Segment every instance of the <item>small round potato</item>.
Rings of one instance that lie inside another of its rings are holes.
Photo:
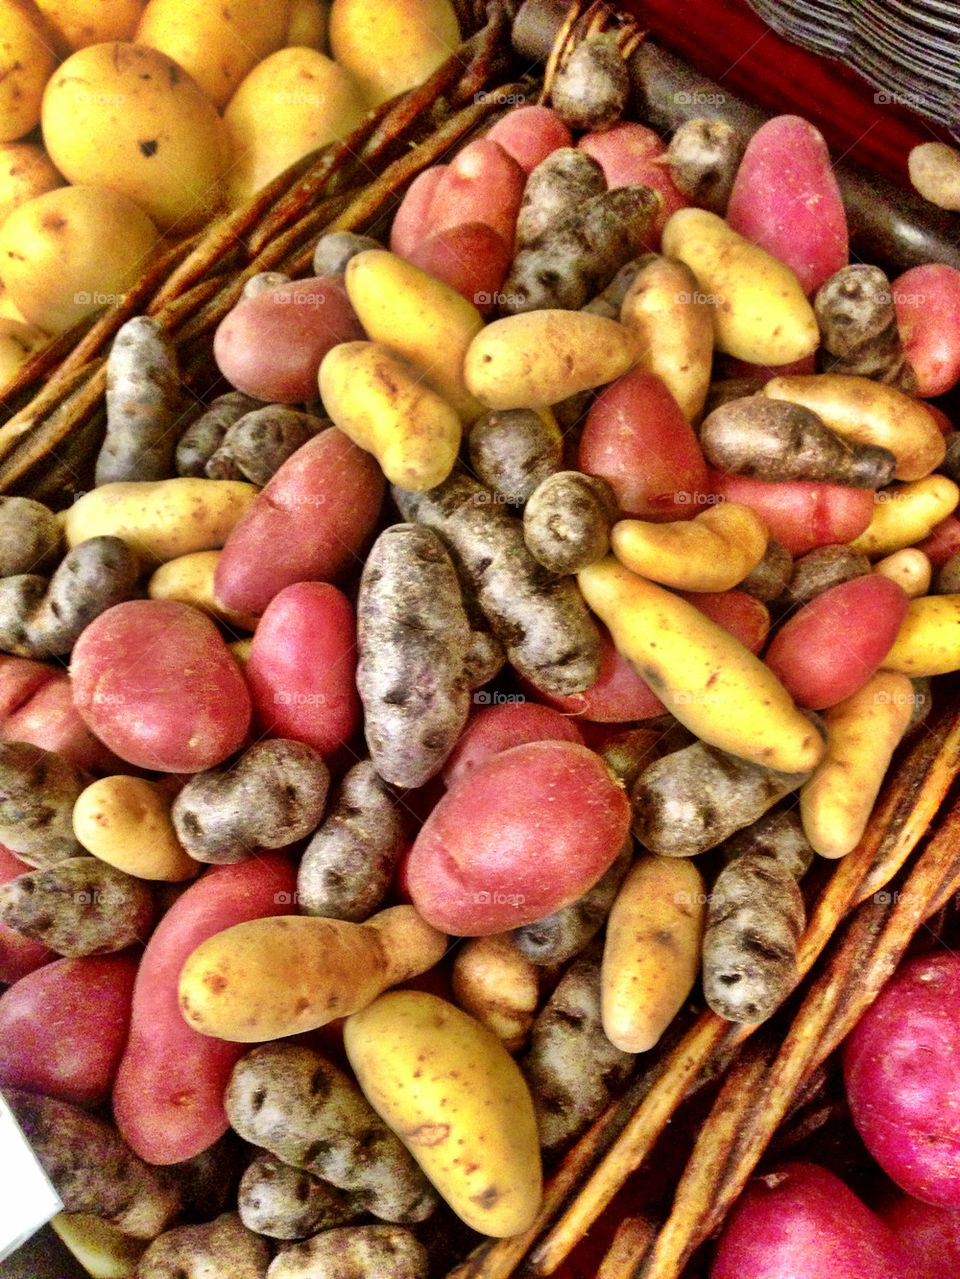
[[[58,51],[63,56],[87,46],[107,41],[132,39],[143,9],[144,0],[35,0],[36,7],[40,10],[57,42]]]
[[[67,59],[50,79],[42,103],[43,134],[52,161],[71,183],[99,183],[136,201],[161,226],[183,232],[206,222],[222,205],[221,179],[229,162],[229,145],[225,128],[211,100],[179,64],[160,51],[123,42],[107,42],[83,48]]]
[[[26,0],[0,0],[0,141],[10,141],[22,137],[34,127],[40,118],[43,89],[57,64],[49,35],[44,29],[34,6]]]
[[[63,179],[54,167],[42,147],[34,143],[20,142],[0,143],[0,226],[13,210],[36,196],[64,185]]]
[[[450,0],[334,0],[330,14],[329,37],[332,53],[336,60],[355,75],[370,106],[375,106],[401,92],[423,82],[460,44],[460,33],[455,9]]]

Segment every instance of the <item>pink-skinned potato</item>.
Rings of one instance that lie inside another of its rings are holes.
[[[419,173],[412,181],[399,205],[390,230],[390,250],[399,257],[408,258],[420,242],[431,235],[429,212],[433,195],[445,169],[446,165],[433,165]]]
[[[485,135],[489,141],[497,142],[520,166],[527,175],[555,150],[573,145],[572,135],[568,127],[555,111],[542,105],[531,104],[516,107],[502,115]]]
[[[635,184],[644,185],[656,190],[662,197],[662,207],[642,242],[644,248],[656,251],[659,247],[662,230],[671,215],[678,209],[687,206],[689,202],[674,184],[669,168],[661,161],[668,148],[654,130],[635,122],[621,122],[604,131],[583,135],[577,146],[602,166],[608,187],[612,189]]]
[[[307,442],[280,467],[230,533],[218,559],[214,577],[215,594],[227,607],[260,616],[280,589],[301,581],[334,580],[357,568],[379,514],[386,483],[377,461],[336,428],[330,427]]]
[[[439,800],[416,837],[405,867],[406,886],[420,915],[438,929],[454,935],[477,936],[501,932],[541,918],[576,900],[601,877],[618,855],[629,828],[630,806],[625,792],[600,757],[582,745],[567,741],[540,741],[515,746],[481,762]]]
[[[493,139],[482,137],[470,142],[461,148],[443,168],[440,178],[433,190],[426,216],[429,236],[470,222],[490,226],[508,246],[512,246],[526,175],[515,159]]]
[[[84,770],[99,774],[122,773],[128,766],[93,734],[84,722],[74,705],[72,686],[67,671],[50,670],[49,675],[25,702],[16,707],[0,724],[0,740],[23,741],[63,756]]]
[[[231,1071],[246,1046],[200,1034],[183,1020],[178,1001],[178,976],[187,958],[204,940],[231,926],[254,919],[295,912],[296,871],[282,853],[264,853],[240,863],[211,867],[179,896],[156,927],[146,947],[135,981],[129,1036],[115,1078],[112,1097],[115,1120],[124,1139],[147,1162],[164,1165],[189,1159],[210,1147],[229,1127],[222,1099]]]
[[[960,1272],[960,1209],[931,1205],[899,1191],[886,1197],[877,1207],[878,1214],[895,1234],[916,1272],[910,1279],[956,1279]]]
[[[708,468],[710,490],[717,498],[750,506],[764,520],[771,538],[779,542],[795,557],[819,546],[849,542],[864,532],[870,523],[875,509],[875,495],[870,489],[856,489],[840,485],[805,481],[770,482]]]
[[[57,953],[45,945],[17,931],[5,922],[0,922],[0,983],[11,984],[58,958]],[[0,844],[0,885],[34,869],[23,862],[5,847]]]
[[[138,952],[125,951],[117,954],[58,959],[21,978],[0,997],[0,1083],[59,1098],[83,1106],[97,1106],[108,1098],[127,1036],[133,988],[139,961]]]
[[[960,552],[960,520],[954,515],[949,515],[935,525],[929,536],[916,545],[930,560],[935,568],[943,565],[951,556]]]
[[[301,582],[285,588],[269,604],[254,634],[245,670],[252,697],[257,727],[266,734],[308,743],[323,755],[329,755],[348,742],[360,724],[362,709],[356,686],[356,621],[353,606],[341,590],[325,582]]]
[[[404,256],[412,263],[452,288],[474,304],[483,315],[488,315],[498,305],[500,288],[507,276],[511,259],[511,247],[495,229],[485,223],[474,222],[445,228],[418,242],[415,248]]]
[[[891,293],[896,308],[898,329],[907,359],[917,376],[919,396],[926,397],[941,395],[951,389],[960,377],[960,271],[945,264],[931,263],[909,269],[891,282]]]
[[[86,627],[73,649],[70,671],[75,705],[87,726],[121,759],[140,767],[161,772],[194,773],[214,766],[236,751],[246,740],[252,710],[249,692],[239,667],[212,620],[191,605],[169,600],[132,600],[111,607]]]
[[[552,708],[533,701],[522,700],[483,706],[471,716],[443,767],[442,776],[448,788],[456,784],[480,763],[503,750],[528,742],[546,740],[563,740],[583,743],[583,736],[571,718]],[[474,694],[474,700],[479,701],[483,694]]]
[[[778,1166],[766,1174],[751,1179],[727,1219],[710,1270],[710,1279],[916,1279],[893,1232],[836,1175],[812,1163],[791,1162]]]
[[[357,340],[365,335],[348,299],[342,275],[299,279],[274,291],[241,298],[219,324],[213,339],[214,356],[222,375],[238,390],[269,403],[294,403],[315,400],[317,375],[323,356],[338,342]]]
[[[0,724],[22,707],[56,674],[56,668],[49,665],[32,659],[3,654],[0,657]]]
[[[960,1209],[960,1015],[960,955],[947,951],[911,959],[900,967],[845,1041],[843,1052],[843,1073],[850,1114],[867,1148],[889,1177],[907,1193],[928,1203]]]

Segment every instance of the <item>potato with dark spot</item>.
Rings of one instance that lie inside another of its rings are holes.
[[[43,868],[80,855],[83,851],[73,831],[72,816],[76,800],[92,778],[64,756],[23,742],[0,742],[0,843],[29,865]]]
[[[437,1200],[426,1179],[396,1135],[383,1122],[347,1075],[314,1051],[291,1043],[277,1042],[257,1046],[240,1058],[232,1073],[223,1101],[231,1124],[243,1139],[266,1149],[283,1161],[350,1193],[357,1207],[390,1222],[421,1222],[433,1212]]]
[[[505,411],[490,410],[477,419],[471,428],[468,437],[470,465],[479,480],[496,494],[499,499],[511,505],[522,507],[538,485],[550,475],[561,469],[563,457],[563,436],[550,410],[517,409]]]
[[[572,1143],[593,1121],[625,1084],[634,1066],[634,1055],[613,1046],[604,1034],[601,1017],[601,948],[597,943],[573,962],[534,1023],[527,1052],[519,1063],[533,1095],[541,1144],[545,1151],[558,1151]]]
[[[329,770],[318,752],[304,742],[278,738],[257,742],[231,764],[195,774],[177,795],[170,812],[178,839],[190,855],[199,861],[218,864],[242,861],[261,848],[283,848],[303,838],[316,828],[322,817],[329,784]]]
[[[151,1243],[139,1261],[136,1271],[136,1279],[221,1279],[264,1279],[271,1257],[270,1248],[266,1241],[246,1227],[235,1212],[227,1212],[204,1224],[180,1226],[166,1232]]]
[[[601,34],[587,37],[578,44],[562,63],[555,77],[551,90],[551,106],[571,129],[584,132],[601,131],[615,124],[624,113],[630,93],[630,80],[625,60],[621,54],[614,36]]]
[[[154,919],[155,907],[149,884],[93,857],[79,856],[66,859],[49,868],[30,871],[0,886],[0,920],[22,935],[43,943],[62,956],[77,957],[115,952],[147,939]]]
[[[62,540],[62,530],[56,517],[47,506],[30,498],[4,495],[0,497],[0,578],[23,574],[42,574],[53,567],[58,557]]]
[[[733,859],[718,876],[709,895],[707,925],[703,943],[703,991],[709,1007],[720,1016],[739,1023],[759,1023],[768,1018],[797,982],[796,953],[805,924],[805,910],[797,882],[786,865],[767,856],[747,853]]]
[[[564,220],[591,198],[604,192],[607,186],[602,166],[584,151],[574,147],[563,147],[555,150],[530,172],[526,182],[516,227],[516,247],[520,249],[538,239],[551,227]]]
[[[675,185],[692,203],[723,216],[726,211],[734,181],[746,144],[736,127],[726,120],[718,118],[692,118],[681,123],[672,136],[666,154],[666,162]]]
[[[839,543],[817,547],[798,558],[794,563],[790,579],[778,601],[781,606],[794,606],[807,603],[818,595],[844,582],[869,574],[871,570],[870,561],[866,555],[847,544]]]
[[[498,1037],[510,1053],[516,1053],[524,1046],[534,1017],[539,997],[540,974],[535,966],[514,944],[510,934],[501,933],[466,939],[456,952],[451,976],[454,994],[458,1005]]]
[[[894,386],[909,394],[917,394],[917,376],[907,359],[899,331],[897,312],[888,278],[879,267],[864,263],[851,263],[837,271],[821,285],[814,299],[814,308],[822,338],[820,365],[825,372],[863,376]]]
[[[383,531],[371,549],[362,572],[357,607],[358,658],[356,684],[365,713],[365,736],[374,766],[385,782],[408,788],[421,786],[439,771],[465,725],[470,705],[465,667],[472,631],[463,601],[457,573],[441,538],[432,529],[416,524],[396,524]]]
[[[407,845],[406,824],[397,797],[378,774],[371,760],[361,760],[345,774],[330,812],[308,844],[298,868],[297,889],[301,910],[307,914],[358,922],[368,919],[378,909],[390,886],[398,860]]]
[[[583,691],[597,681],[600,665],[600,636],[574,581],[554,577],[535,561],[524,544],[522,522],[494,503],[491,490],[458,472],[428,493],[414,493],[394,488],[392,493],[404,516],[434,529],[448,546],[457,569],[475,596],[495,635],[503,643],[508,659],[518,672],[543,691],[562,696]]]
[[[285,405],[276,404],[257,408],[245,414],[227,428],[220,444],[205,464],[204,473],[209,479],[246,480],[261,487],[266,485],[283,463],[299,448],[315,435],[332,425],[328,420],[295,410]]]
[[[93,1213],[132,1237],[151,1240],[167,1228],[182,1209],[180,1195],[165,1170],[146,1163],[127,1146],[113,1125],[66,1101],[33,1094],[17,1089],[4,1089],[4,1095],[33,1150],[63,1202],[66,1212]]]
[[[652,851],[667,856],[694,856],[715,846],[754,821],[786,795],[802,786],[810,773],[784,773],[739,757],[700,741],[651,764],[639,775],[630,793],[634,811],[633,830],[638,840]]]
[[[176,423],[181,406],[181,390],[175,345],[156,318],[136,314],[122,325],[114,338],[107,361],[106,408],[106,434],[96,460],[95,481],[97,486],[113,482],[163,480],[171,476],[177,438]]]
[[[619,511],[612,487],[602,478],[575,471],[558,471],[542,482],[527,501],[523,517],[524,541],[532,556],[548,571],[558,574],[572,574],[604,557],[609,550],[611,529]]]
[[[214,399],[205,411],[188,426],[177,443],[175,458],[177,476],[205,478],[207,461],[211,458],[219,447],[229,427],[249,412],[263,406],[262,402],[239,391],[232,391]]]
[[[770,602],[778,598],[788,586],[793,566],[793,559],[790,552],[779,542],[770,537],[762,559],[739,584],[738,589],[765,603]]]
[[[238,1192],[238,1207],[241,1221],[250,1230],[273,1239],[296,1240],[352,1222],[365,1215],[365,1209],[356,1205],[347,1192],[341,1191],[309,1173],[285,1163],[267,1150],[260,1150],[242,1175]]]
[[[503,645],[491,632],[476,624],[476,619],[471,617],[472,626],[470,642],[465,660],[465,677],[471,690],[478,689],[496,677],[506,664],[506,656]],[[465,599],[470,614],[470,601]]]
[[[719,851],[729,860],[743,856],[772,860],[783,866],[799,882],[814,860],[814,852],[803,830],[799,810],[795,807],[777,809],[768,813],[724,842]]]
[[[267,1279],[428,1279],[428,1254],[411,1232],[399,1226],[369,1226],[344,1227],[322,1232],[311,1239],[284,1249],[275,1257],[267,1272]]]
[[[107,609],[133,597],[140,574],[139,560],[134,552],[121,538],[100,535],[82,542],[67,554],[50,579],[31,574],[0,579],[0,649],[21,656],[43,659],[68,654],[86,626]]]

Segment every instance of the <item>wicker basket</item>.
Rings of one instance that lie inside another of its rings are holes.
[[[807,928],[800,951],[800,985],[772,1020],[754,1031],[692,1007],[679,1017],[660,1050],[640,1057],[633,1081],[548,1177],[541,1212],[532,1230],[513,1239],[483,1242],[448,1269],[448,1279],[507,1279],[509,1275],[547,1276],[579,1256],[591,1226],[602,1247],[562,1273],[613,1279],[688,1279],[702,1273],[703,1245],[716,1229],[772,1141],[780,1149],[833,1122],[838,1108],[831,1087],[833,1053],[921,929],[927,941],[951,925],[946,908],[960,885],[960,808],[950,791],[960,767],[960,719],[947,686],[937,698],[943,705],[899,752],[866,834],[857,849],[811,884]],[[198,403],[220,389],[211,353],[212,332],[251,276],[266,269],[306,273],[318,235],[336,228],[384,233],[408,182],[519,98],[533,102],[568,42],[592,22],[613,24],[629,53],[639,33],[631,18],[561,1],[551,6],[561,28],[545,71],[510,51],[511,5],[460,4],[461,18],[472,36],[425,85],[381,108],[344,143],[308,157],[279,178],[246,207],[170,250],[128,293],[122,303],[58,339],[24,366],[7,398],[8,418],[0,428],[0,492],[26,493],[62,508],[90,484],[91,464],[103,430],[104,362],[112,336],[127,317],[140,312],[156,316],[176,341],[185,384]],[[2,1271],[38,1279],[40,1269]],[[906,198],[911,216],[923,222],[923,213]]]

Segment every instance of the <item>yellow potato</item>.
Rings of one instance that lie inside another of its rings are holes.
[[[889,449],[897,458],[896,479],[909,481],[923,478],[939,466],[945,456],[945,441],[937,423],[922,403],[898,390],[865,377],[839,374],[814,374],[777,377],[768,381],[759,393],[768,397],[801,404],[814,412],[836,433],[855,442],[875,445]]]
[[[130,198],[101,186],[75,185],[53,190],[38,196],[13,211],[0,229],[0,271],[12,300],[30,322],[51,333],[61,332],[100,307],[114,303],[148,266],[156,252],[160,234],[148,215]]]
[[[663,380],[689,422],[698,419],[702,411],[711,378],[714,340],[712,312],[698,286],[696,278],[685,263],[649,253],[622,302],[620,322],[636,334],[641,341],[639,365]]]
[[[180,477],[162,481],[110,483],[85,493],[61,515],[68,549],[94,536],[109,535],[121,538],[131,546],[144,564],[155,565],[195,551],[221,548],[233,527],[258,495],[259,489],[243,481],[218,481],[192,477]]]
[[[895,749],[910,721],[917,696],[907,676],[882,669],[854,694],[823,713],[827,734],[827,748],[822,762],[800,790],[800,808],[804,832],[813,849],[825,858],[843,857],[855,847],[862,836]]]
[[[502,410],[518,408],[546,408],[578,392],[600,386],[622,375],[637,362],[639,342],[634,334],[619,322],[586,312],[544,309],[506,317],[486,325],[472,341],[465,355],[464,378],[468,390],[486,407]]]
[[[460,35],[456,14],[450,0],[334,0],[329,17],[329,38],[333,57],[355,76],[369,105],[374,106],[422,82],[458,48]]]
[[[252,647],[252,637],[230,642],[228,647],[243,668],[249,659]]]
[[[180,1008],[187,1022],[201,1033],[236,1042],[258,1042],[310,1031],[366,1007],[388,987],[422,973],[441,961],[448,939],[423,921],[412,906],[402,905],[385,909],[361,924],[304,915],[261,918],[227,928],[204,941],[186,960],[179,981]]]
[[[7,386],[22,364],[37,350],[44,346],[50,340],[48,335],[36,326],[13,319],[0,318],[0,392]]]
[[[8,142],[0,144],[0,226],[13,210],[33,198],[64,185],[63,177],[56,170],[43,148],[35,143]]]
[[[604,1032],[613,1045],[625,1052],[644,1052],[654,1047],[689,995],[699,973],[706,900],[705,883],[693,860],[645,854],[638,859],[621,885],[608,918],[601,974],[601,1013]]]
[[[170,814],[172,798],[168,790],[141,778],[125,775],[116,775],[97,780],[83,790],[74,804],[73,825],[76,838],[89,853],[127,873],[143,879],[178,882],[193,878],[201,869],[200,864],[188,855],[177,838]]]
[[[344,138],[359,125],[368,108],[349,72],[325,55],[311,48],[286,48],[276,52],[254,67],[238,86],[223,114],[235,159],[227,178],[228,202],[234,206],[244,202],[301,157],[330,142]]]
[[[115,40],[132,40],[146,0],[34,0],[56,38],[59,50],[64,57],[70,52],[94,44]]]
[[[130,1237],[100,1218],[84,1213],[62,1212],[53,1217],[50,1224],[64,1245],[93,1279],[133,1279],[137,1269],[137,1264],[149,1241]]]
[[[383,343],[355,341],[336,344],[323,359],[319,373],[319,390],[326,411],[333,423],[360,447],[375,455],[387,479],[401,488],[420,492],[436,486],[449,476],[457,457],[461,434],[461,420],[452,405],[428,387],[417,369]]]
[[[580,571],[577,580],[589,606],[607,626],[619,651],[629,659],[679,721],[707,743],[758,764],[789,773],[809,772],[823,754],[823,743],[815,727],[797,708],[770,669],[732,636],[683,599],[625,569],[612,556]]]
[[[220,0],[216,3],[193,0],[149,0],[136,31],[135,42],[162,52],[184,69],[218,108],[222,108],[245,76],[258,62],[283,46],[290,19],[290,0]]]
[[[283,47],[313,48],[321,52],[327,52],[327,36],[330,4],[328,0],[291,0],[288,28],[283,43]]]
[[[953,512],[960,498],[960,488],[945,476],[935,474],[916,481],[891,486],[876,493],[873,514],[868,528],[850,543],[853,548],[872,559],[911,547],[928,536],[936,524]]]
[[[26,318],[14,302],[4,282],[0,278],[0,318],[15,320],[23,324],[29,324]]]
[[[539,995],[540,970],[516,948],[507,933],[467,939],[456,952],[451,975],[454,994],[460,1007],[493,1032],[511,1054],[518,1052],[525,1043],[534,1019]]]
[[[464,355],[471,341],[484,327],[483,318],[475,306],[446,284],[436,280],[421,269],[390,252],[372,249],[362,252],[348,262],[345,274],[346,292],[369,339],[391,346],[420,371],[435,390],[450,402],[467,423],[474,421],[485,409],[467,390],[463,378]]]
[[[913,679],[947,673],[960,669],[960,594],[922,596],[911,601],[908,612],[895,641],[883,662],[884,668],[901,672]]]
[[[369,1102],[404,1143],[445,1201],[471,1228],[491,1237],[510,1237],[531,1227],[541,1201],[541,1163],[533,1101],[519,1068],[496,1037],[472,1017],[439,997],[416,991],[390,992],[345,1022],[344,1041],[349,1061]]]
[[[910,547],[895,552],[878,561],[872,568],[873,573],[887,577],[899,584],[910,598],[916,598],[926,594],[930,587],[932,576],[932,565],[928,556],[916,547]]]
[[[27,0],[0,0],[0,141],[6,142],[20,138],[36,126],[40,118],[44,89],[56,65],[52,33],[46,30],[35,6]]]
[[[611,547],[617,559],[634,573],[675,589],[707,592],[726,591],[738,585],[763,558],[769,534],[762,519],[750,508],[739,503],[725,502],[706,509],[692,519],[659,523],[635,519],[619,520],[611,530]]]
[[[808,357],[819,345],[819,331],[815,315],[794,273],[788,267],[731,229],[722,218],[706,210],[690,207],[677,210],[667,222],[662,235],[662,254],[682,260],[692,271],[712,313],[716,346],[719,351],[753,363],[776,366]]]
[[[217,549],[190,553],[167,562],[155,570],[148,583],[148,596],[153,599],[171,599],[193,605],[227,626],[250,632],[254,631],[259,620],[257,616],[228,608],[215,595],[214,576],[220,553]]]
[[[222,179],[230,159],[227,131],[211,100],[177,62],[157,50],[123,42],[109,42],[83,48],[67,59],[51,77],[43,97],[42,120],[44,139],[52,161],[70,182],[101,184],[136,201],[161,227],[183,233],[205,223],[223,207]]]

